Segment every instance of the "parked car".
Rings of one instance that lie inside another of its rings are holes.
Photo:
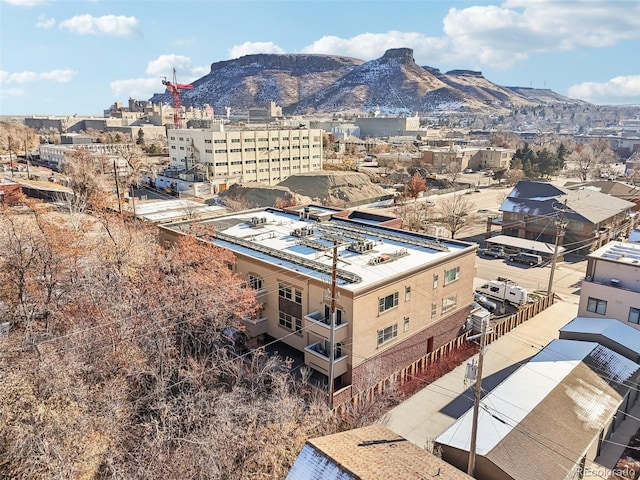
[[[495,312],[497,309],[497,304],[478,292],[474,292],[474,301],[478,303],[481,306],[490,312]]]
[[[542,257],[539,255],[527,253],[520,252],[509,257],[509,260],[516,263],[520,263],[527,264],[531,266],[538,265],[542,263]]]
[[[474,173],[473,169],[469,168],[468,168],[464,170],[464,173],[467,174]]]
[[[502,247],[493,246],[488,248],[478,248],[478,255],[485,256],[497,258],[507,258],[507,254]]]

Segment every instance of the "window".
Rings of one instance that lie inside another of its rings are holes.
[[[217,144],[226,144],[226,139],[218,139],[214,140],[214,143]]]
[[[231,143],[240,143],[240,139],[238,138],[233,138],[232,140],[231,138]]]
[[[216,153],[218,154],[223,153],[227,153],[227,150],[225,149],[216,149],[215,152]]]
[[[457,305],[457,295],[455,294],[450,296],[442,299],[442,313],[443,313],[455,308]]]
[[[230,152],[233,153],[239,153],[243,150],[239,148],[233,148],[235,149],[230,149]]]
[[[302,304],[302,291],[285,284],[281,283],[279,285],[279,296],[289,300],[293,301],[298,304]]]
[[[598,314],[603,315],[606,313],[607,301],[595,298],[589,297],[587,304],[587,311]]]
[[[284,312],[279,311],[279,324],[284,327],[290,330],[294,330],[298,334],[302,335],[302,323],[301,319],[292,316]]]
[[[449,270],[445,270],[444,281],[444,285],[446,285],[459,279],[459,273],[460,267],[458,266],[454,268]]]
[[[630,307],[629,312],[628,321],[631,323],[640,324],[640,308]]]
[[[245,142],[253,142],[256,140],[253,138],[245,138],[245,140],[244,138]]]
[[[436,289],[438,286],[438,274],[434,274],[433,277],[433,289]]]
[[[389,295],[385,297],[379,298],[379,313],[382,313],[397,306],[398,304],[398,295],[399,297],[398,291],[394,293]]]
[[[211,144],[212,142],[213,141],[209,139],[205,139],[204,142],[206,144]]]
[[[410,328],[410,319],[409,317],[405,317],[404,320],[403,332],[407,332]]]
[[[437,305],[436,303],[432,303],[431,306],[431,318],[435,318],[437,314]]]
[[[406,286],[405,289],[405,301],[409,301],[411,298],[411,288],[410,286]]]
[[[212,153],[212,150],[210,149],[205,149],[205,153]]]
[[[377,345],[378,347],[396,337],[397,337],[397,324],[393,324],[393,325],[377,331]]]
[[[253,289],[257,290],[261,290],[263,287],[263,279],[260,277],[249,274],[249,286]]]

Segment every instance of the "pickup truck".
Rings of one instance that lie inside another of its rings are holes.
[[[482,256],[488,256],[496,258],[507,258],[507,254],[506,253],[502,247],[491,247],[489,248],[479,248],[478,250],[478,254]]]

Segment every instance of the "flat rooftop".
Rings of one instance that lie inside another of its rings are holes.
[[[332,251],[334,240],[338,245],[338,285],[347,290],[357,291],[406,273],[417,270],[453,257],[466,250],[470,252],[476,249],[477,245],[455,240],[443,239],[374,224],[369,219],[367,223],[330,216],[336,211],[313,208],[313,212],[323,216],[323,222],[304,217],[302,210],[299,214],[274,209],[254,210],[197,222],[201,226],[211,225],[214,229],[213,242],[238,254],[263,260],[271,264],[323,280],[330,280],[332,265]],[[186,224],[178,223],[164,226],[169,229],[181,231]]]
[[[602,259],[614,262],[629,264],[640,265],[640,244],[615,241],[612,241],[588,255],[588,257]]]

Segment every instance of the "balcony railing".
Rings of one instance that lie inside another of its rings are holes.
[[[584,281],[586,282],[598,284],[599,285],[611,287],[616,289],[623,290],[631,292],[640,293],[637,289],[631,288],[632,282],[627,280],[627,281],[614,278],[595,278],[592,276],[587,276]]]
[[[316,311],[305,315],[305,318],[309,320],[314,322],[323,324],[329,327],[331,322],[330,316],[326,316],[323,311]],[[347,322],[341,318],[336,320],[336,329],[343,327],[347,325]]]
[[[324,349],[322,342],[316,342],[304,348],[305,352],[305,364],[328,376],[329,362],[328,352]],[[343,353],[341,348],[337,347],[335,350],[334,369],[334,378],[347,372],[348,369],[347,358]]]
[[[244,319],[246,332],[245,333],[250,337],[254,337],[266,333],[268,325],[268,317],[259,317],[261,318],[249,319]]]

